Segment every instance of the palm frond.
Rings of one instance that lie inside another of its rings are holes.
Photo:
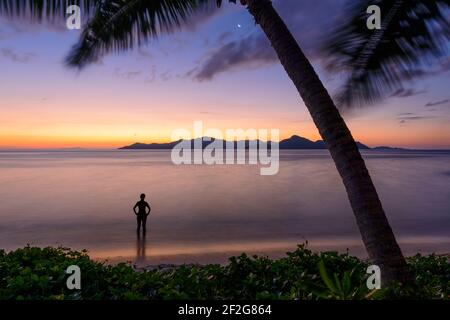
[[[72,49],[66,60],[67,65],[80,68],[96,60],[103,55],[112,52],[119,52],[130,49],[136,46],[140,46],[152,38],[156,38],[161,34],[166,34],[175,30],[195,12],[207,8],[210,4],[220,6],[223,1],[199,0],[107,0],[98,6],[95,13],[83,31],[78,42]]]
[[[423,70],[443,57],[447,57],[450,34],[449,10],[450,0],[353,0],[346,12],[350,18],[341,24],[325,42],[323,50],[328,57],[327,69],[332,72],[343,72],[347,74],[346,82],[338,92],[336,100],[340,108],[360,106],[376,102],[395,90],[402,88],[404,83],[424,74]],[[367,7],[374,4],[381,8],[382,24],[380,30],[369,30],[366,25],[367,16],[366,11]]]

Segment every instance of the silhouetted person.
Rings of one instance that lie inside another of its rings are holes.
[[[146,196],[144,195],[146,194],[141,194],[140,197],[141,200],[137,202],[133,208],[133,210],[137,217],[137,229],[138,235],[142,224],[143,231],[143,235],[145,235],[146,231],[146,221],[151,209],[148,203],[144,200]],[[147,213],[147,209],[148,207],[148,211]]]

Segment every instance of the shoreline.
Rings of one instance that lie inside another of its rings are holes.
[[[149,264],[120,257],[109,259],[104,259],[92,257],[88,254],[91,259],[97,262],[104,263],[107,265],[116,265],[124,263],[132,267],[134,270],[143,272],[146,271],[160,271],[164,272],[173,270],[182,267],[199,267],[199,268],[213,265],[226,266],[230,263],[230,259],[236,257],[243,255],[250,257],[267,258],[276,261],[288,257],[288,252],[293,253],[296,249],[294,249],[284,253],[280,253],[276,255],[258,254],[251,252],[237,252],[228,254],[222,253],[225,259],[219,262],[218,261],[206,262],[193,261],[175,263],[165,262]],[[339,251],[333,250],[316,250],[305,245],[305,249],[310,250],[314,253],[336,253],[340,255],[347,255],[358,259],[369,264],[370,260],[367,256],[362,257],[351,254],[351,252],[344,250]],[[450,263],[450,252],[441,253],[431,252],[424,253],[419,251],[411,254],[405,255],[405,258],[412,258],[418,255],[425,256],[433,255],[437,257],[447,258]]]

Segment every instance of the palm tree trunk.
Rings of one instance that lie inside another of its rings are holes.
[[[287,73],[293,82],[302,98],[332,157],[345,186],[365,247],[372,262],[380,267],[382,283],[387,284],[397,281],[404,283],[412,283],[405,259],[399,247],[385,214],[373,183],[352,135],[327,91],[308,60],[283,21],[273,7],[270,0],[241,0],[260,26],[270,41]]]

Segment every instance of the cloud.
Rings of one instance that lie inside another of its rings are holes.
[[[429,107],[445,104],[449,102],[450,100],[450,99],[446,99],[442,100],[433,102],[429,102],[424,105],[425,107]]]
[[[133,79],[140,75],[143,72],[139,71],[124,71],[119,68],[116,68],[114,71],[114,75],[120,78],[128,80]]]
[[[424,93],[427,91],[425,90],[416,91],[414,88],[407,89],[401,88],[392,93],[390,96],[391,97],[402,97],[400,98],[413,96]]]
[[[408,116],[403,116],[397,117],[397,119],[399,122],[400,123],[404,123],[408,121],[417,121],[422,120],[436,118],[432,116],[416,116],[406,115]]]
[[[152,83],[158,81],[163,81],[165,82],[170,80],[178,76],[173,74],[171,70],[167,70],[160,72],[157,67],[156,65],[152,65],[148,73],[143,73],[144,78],[144,82],[147,83]]]
[[[262,65],[274,62],[276,59],[276,55],[274,51],[270,46],[268,40],[259,36],[250,36],[240,41],[232,42],[223,45],[206,60],[199,69],[197,68],[189,72],[188,75],[195,73],[194,78],[201,81],[204,80],[211,80],[215,75],[237,67],[244,66],[248,68],[258,67]]]
[[[159,74],[159,76],[160,80],[164,81],[168,81],[169,80],[173,77],[171,71],[167,70]]]
[[[1,48],[0,51],[0,58],[2,58],[18,63],[26,63],[33,59],[36,55],[37,54],[29,52],[25,53],[19,53],[9,48]]]
[[[151,83],[155,81],[157,77],[156,68],[155,64],[154,66],[153,64],[148,75],[146,75],[144,82],[147,83]]]
[[[219,43],[223,44],[226,40],[232,36],[232,32],[228,31],[226,31],[219,35],[218,40]]]
[[[224,113],[213,111],[199,111],[198,114],[211,115],[220,115]]]
[[[306,0],[302,1],[294,0],[279,0],[274,2],[274,6],[300,44],[302,48],[310,58],[320,58],[316,50],[323,36],[331,29],[333,21],[337,18],[339,10],[345,2],[345,0]],[[266,37],[256,25],[257,30],[255,34],[220,45],[214,49],[206,60],[201,63],[198,67],[190,71],[187,75],[201,81],[206,80],[211,80],[215,75],[237,68],[253,68],[277,62],[277,57],[274,51]]]

